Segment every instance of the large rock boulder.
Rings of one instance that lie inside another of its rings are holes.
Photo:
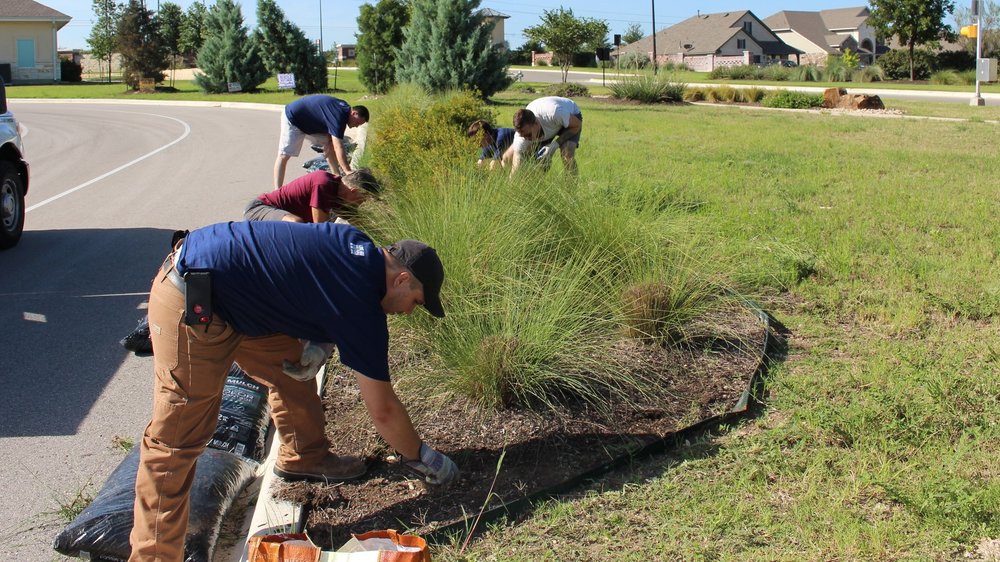
[[[824,99],[822,106],[829,109],[862,110],[877,110],[886,109],[880,97],[876,95],[860,94],[848,94],[846,89],[842,88],[829,88],[824,91],[823,97]]]

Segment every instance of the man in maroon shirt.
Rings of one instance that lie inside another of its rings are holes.
[[[338,216],[362,203],[369,197],[378,193],[382,188],[372,174],[367,169],[360,169],[349,173],[342,177],[321,170],[310,173],[270,192],[262,194],[248,205],[244,214],[244,220],[279,220],[293,222],[319,223],[328,221],[332,215]]]

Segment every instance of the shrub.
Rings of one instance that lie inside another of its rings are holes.
[[[767,93],[766,89],[754,87],[740,89],[738,90],[739,98],[735,101],[745,103],[759,103]]]
[[[853,72],[851,68],[843,62],[840,57],[835,57],[831,55],[828,59],[828,64],[825,72],[828,81],[835,82],[845,82],[850,81]]]
[[[789,70],[789,80],[803,82],[819,82],[824,80],[823,70],[815,65],[802,65]]]
[[[536,88],[528,84],[521,82],[513,82],[508,88],[509,91],[524,93],[528,93],[533,94],[537,92]]]
[[[852,75],[852,80],[856,82],[868,82],[881,81],[885,79],[885,74],[883,69],[878,65],[870,65],[854,71]]]
[[[958,71],[970,70],[974,70],[976,65],[974,52],[962,50],[960,51],[943,51],[936,53],[935,68],[940,69],[950,69]]]
[[[910,79],[910,63],[907,49],[895,49],[877,58],[877,62],[884,71],[887,78],[906,80]],[[914,49],[914,80],[926,80],[934,69],[935,57],[931,52],[925,49]]]
[[[566,82],[567,83],[560,83],[552,84],[544,88],[543,94],[547,96],[557,96],[569,98],[576,97],[590,97],[589,89],[585,86],[578,84]]]
[[[789,78],[791,69],[786,68],[777,64],[762,67],[761,72],[761,78],[770,81],[787,81]]]
[[[628,52],[620,56],[619,63],[621,68],[631,70],[640,70],[646,68],[650,65],[649,57],[644,54],[635,52]]]
[[[613,96],[620,99],[627,99],[644,103],[677,102],[683,99],[686,85],[681,83],[672,81],[672,77],[666,74],[641,73],[634,75],[624,75],[610,87]]]
[[[954,70],[940,70],[932,74],[929,80],[930,84],[943,85],[969,85],[975,83],[975,71],[969,71],[961,73]]]
[[[61,59],[60,62],[61,80],[64,82],[80,82],[82,79],[82,65],[66,59]]]
[[[787,90],[778,90],[769,93],[762,98],[761,103],[764,107],[777,108],[806,109],[819,107],[822,105],[823,99],[821,95]]]
[[[384,97],[379,111],[373,113],[373,131],[377,131],[374,136],[370,151],[366,150],[369,159],[368,164],[380,172],[388,185],[405,185],[407,178],[432,176],[441,165],[467,163],[476,150],[474,142],[465,136],[466,129],[474,120],[483,119],[495,124],[496,114],[473,92],[450,92],[429,97],[423,94],[421,87],[411,84],[401,84]]]
[[[689,88],[684,90],[683,96],[683,100],[689,102],[695,102],[704,101],[706,97],[704,89],[700,88]]]

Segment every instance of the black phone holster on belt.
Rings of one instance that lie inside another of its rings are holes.
[[[183,273],[184,285],[185,308],[184,323],[189,326],[208,325],[211,321],[213,313],[211,275],[209,271],[190,270]]]

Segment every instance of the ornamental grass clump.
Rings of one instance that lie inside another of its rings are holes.
[[[609,86],[613,97],[646,103],[676,102],[683,101],[686,84],[675,81],[674,77],[664,74],[654,74],[647,72],[623,75],[615,82]]]
[[[474,167],[474,146],[462,155],[422,160],[418,168],[430,173],[412,173],[413,168],[392,163],[395,181],[379,205],[366,205],[364,221],[373,237],[382,243],[400,238],[420,238],[436,248],[446,268],[446,283],[442,294],[447,316],[442,322],[421,313],[393,320],[415,350],[394,371],[403,391],[443,399],[460,396],[487,408],[529,407],[557,409],[568,401],[583,401],[604,412],[612,401],[627,402],[627,397],[658,395],[664,387],[628,366],[619,351],[623,342],[666,344],[685,340],[691,330],[684,324],[726,301],[724,285],[704,247],[696,249],[706,237],[694,234],[690,202],[678,202],[670,190],[649,190],[640,174],[617,173],[613,186],[529,168],[515,177]],[[637,314],[630,288],[649,286],[657,281],[671,286],[671,294],[655,299],[657,305]],[[432,138],[444,139],[455,132],[423,131]],[[665,335],[651,339],[639,333],[645,324],[657,326],[644,332]],[[427,124],[453,131],[444,120]],[[389,147],[373,147],[384,156]]]

